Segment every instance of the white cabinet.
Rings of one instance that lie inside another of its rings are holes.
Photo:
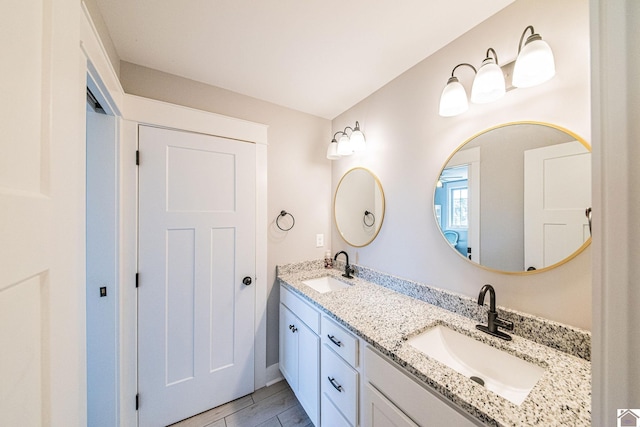
[[[364,394],[363,426],[368,427],[410,426],[437,427],[441,426],[456,427],[483,426],[480,422],[463,413],[451,403],[446,401],[434,390],[429,390],[394,364],[383,357],[367,346],[364,357],[366,384]]]
[[[397,365],[384,357],[331,318],[321,315],[320,311],[282,285],[280,291],[280,369],[314,426],[331,427],[466,427],[483,425],[432,389],[420,382]]]
[[[321,365],[322,423],[322,427],[332,427],[339,425],[354,427],[358,426],[360,375],[356,369],[360,364],[358,358],[359,340],[331,319],[323,316],[321,323],[321,333],[323,345],[321,351]],[[332,415],[325,417],[325,413]]]
[[[280,323],[279,335],[280,339],[280,370],[294,392],[308,416],[315,426],[319,426],[319,394],[320,340],[318,335],[319,329],[319,312],[286,289],[281,286]]]

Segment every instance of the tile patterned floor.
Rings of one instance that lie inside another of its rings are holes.
[[[309,427],[314,427],[290,388],[286,381],[281,381],[268,387],[262,388],[249,395],[243,397],[172,425],[171,427]]]

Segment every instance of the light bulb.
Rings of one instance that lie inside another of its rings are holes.
[[[329,145],[327,151],[327,159],[331,160],[335,160],[340,158],[341,157],[338,153],[338,144],[337,142],[334,138]]]
[[[555,74],[555,63],[553,53],[548,44],[537,34],[530,35],[518,56],[515,64],[512,82],[515,87],[523,88],[535,86],[550,80]]]
[[[478,104],[488,103],[497,100],[504,96],[505,92],[505,83],[504,74],[493,58],[487,57],[483,62],[474,80],[472,88],[471,97],[471,102]]]
[[[338,146],[337,150],[339,155],[342,156],[348,156],[352,154],[353,154],[353,148],[349,138],[346,134],[343,134],[339,140],[338,142]]]
[[[452,75],[449,79],[441,95],[439,111],[439,114],[444,117],[449,117],[458,115],[468,110],[468,104],[467,95],[465,89],[456,77]]]
[[[366,143],[364,134],[360,131],[359,123],[356,121],[355,127],[351,135],[350,139],[352,146],[354,152],[360,152],[366,150]]]

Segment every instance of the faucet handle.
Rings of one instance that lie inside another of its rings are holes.
[[[348,278],[353,278],[352,274],[356,273],[355,272],[355,268],[352,266],[347,265],[345,268],[345,272],[343,275],[343,277]]]
[[[498,317],[497,317],[494,322],[496,326],[507,330],[512,331],[514,330],[514,323],[510,321],[502,319]]]

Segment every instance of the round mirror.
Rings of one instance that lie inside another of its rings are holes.
[[[380,182],[376,176],[367,169],[359,167],[350,170],[341,178],[336,191],[334,203],[334,213],[337,229],[344,240],[350,245],[356,247],[364,247],[373,241],[379,232],[383,222],[385,209],[384,193]]]
[[[434,194],[434,211],[437,224],[450,247],[463,257],[486,268],[507,273],[538,272],[552,268],[573,258],[590,243],[591,169],[591,154],[589,144],[573,133],[554,125],[534,122],[516,122],[489,129],[467,140],[450,157],[444,166],[437,182]]]

